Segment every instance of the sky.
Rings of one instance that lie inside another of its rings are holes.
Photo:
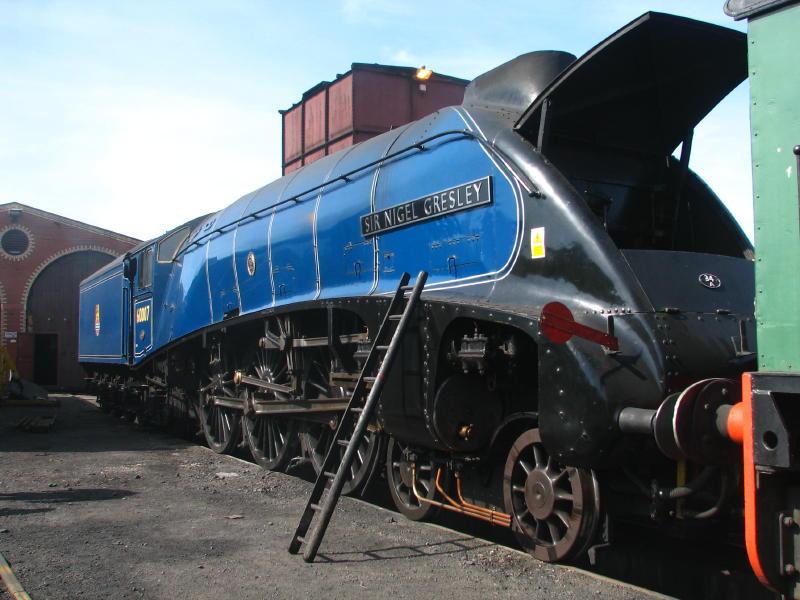
[[[150,238],[194,217],[223,208],[246,193],[280,176],[281,122],[278,110],[290,107],[308,87],[347,71],[353,62],[429,67],[440,73],[470,79],[527,51],[554,49],[581,54],[631,20],[648,10],[674,13],[742,30],[746,27],[723,14],[722,0],[535,0],[495,2],[371,0],[292,1],[244,0],[209,1],[121,0],[0,0],[0,203],[16,201],[142,239]],[[751,238],[753,229],[747,83],[734,90],[695,130],[691,165],[717,192]]]

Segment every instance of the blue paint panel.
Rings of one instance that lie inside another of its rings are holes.
[[[229,225],[245,214],[249,214],[251,205],[254,198],[264,189],[272,184],[269,185],[244,195],[235,202],[219,212],[215,220],[215,227],[221,227]]]
[[[210,285],[213,316],[214,321],[221,321],[226,314],[230,314],[234,311],[241,309],[239,293],[237,282],[238,275],[234,259],[234,239],[236,235],[236,227],[229,227],[220,234],[212,236],[208,244],[208,273]],[[219,213],[215,226],[222,227],[231,223],[242,216],[258,192],[253,192],[246,195]]]
[[[170,333],[170,339],[175,339],[210,324],[211,318],[208,283],[206,271],[206,245],[201,245],[183,254],[180,259],[181,265],[180,274],[173,282],[172,287],[167,296],[166,303],[171,306],[174,317],[173,323]]]
[[[304,169],[301,176],[294,178],[284,190],[282,197],[287,199],[297,197],[297,201],[288,203],[276,209],[270,227],[269,243],[275,304],[313,299],[317,294],[317,267],[314,249],[314,221],[319,191],[296,197],[309,188],[324,182],[333,165],[332,156],[316,161]]]
[[[371,199],[375,170],[367,170],[351,177],[350,182],[335,182],[325,187],[317,213],[317,239],[320,268],[322,298],[368,294],[374,283],[374,249],[372,240],[363,238],[360,229],[360,216],[371,212]],[[402,127],[371,139],[333,156],[339,161],[330,176],[330,180],[386,155],[392,147],[393,143],[406,127]]]
[[[153,347],[153,325],[154,321],[153,306],[153,299],[150,297],[142,299],[136,299],[133,306],[134,336],[134,355],[137,359],[141,357]]]
[[[122,363],[126,362],[125,349],[127,314],[126,305],[127,283],[123,276],[122,266],[119,262],[114,269],[102,273],[97,277],[86,281],[81,287],[80,294],[79,361]]]
[[[476,180],[490,176],[493,190],[493,203],[452,213],[389,231],[378,236],[379,276],[378,293],[393,290],[403,272],[415,273],[425,269],[429,274],[427,290],[439,285],[451,285],[463,282],[490,278],[505,266],[515,251],[518,232],[517,199],[511,185],[475,139],[454,136],[441,138],[427,145],[424,151],[411,153],[400,159],[387,163],[380,169],[376,191],[376,210],[387,208]],[[440,113],[411,124],[395,143],[396,148],[406,147],[441,131],[466,129],[464,122],[454,109],[446,109]]]
[[[272,291],[270,279],[267,245],[267,230],[272,215],[267,215],[239,225],[235,237],[235,266],[238,279],[239,292],[242,314],[266,308],[272,303]],[[251,276],[248,271],[247,258],[251,251],[253,255],[254,272]]]
[[[274,210],[270,207],[281,199],[287,186],[301,171],[297,171],[287,176],[273,182],[254,192],[246,210],[246,214],[253,215],[253,219],[248,219],[240,223],[237,228],[235,243],[235,261],[239,282],[239,291],[242,314],[262,309],[272,305],[273,297],[269,259],[268,236]],[[252,251],[255,259],[255,270],[252,276],[247,272],[247,256]]]
[[[154,332],[153,347],[158,348],[171,341],[171,334],[177,305],[169,301],[174,295],[174,289],[180,278],[182,266],[180,262],[157,264],[153,292],[154,301],[153,308],[153,318]]]
[[[214,237],[208,243],[208,279],[210,284],[213,321],[221,321],[225,314],[240,308],[238,290],[234,271],[233,252],[233,242],[235,230],[230,230],[222,234]]]

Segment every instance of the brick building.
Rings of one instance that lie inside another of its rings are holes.
[[[300,101],[285,110],[279,111],[282,116],[282,171],[284,175],[323,157],[430,114],[444,107],[460,104],[469,81],[434,72],[429,69],[360,63],[353,63],[350,70],[331,81],[323,81],[303,93]]]
[[[83,384],[83,373],[77,361],[78,297],[79,282],[87,276],[137,244],[139,240],[18,203],[0,204],[0,338],[22,377],[53,389],[80,389]]]

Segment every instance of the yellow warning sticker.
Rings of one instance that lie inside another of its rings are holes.
[[[531,228],[531,256],[533,259],[544,258],[546,253],[545,246],[545,228],[543,227]]]

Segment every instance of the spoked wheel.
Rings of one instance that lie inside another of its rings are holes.
[[[244,416],[244,431],[247,443],[254,460],[264,469],[275,471],[284,469],[295,454],[297,435],[297,430],[295,422],[289,419],[251,413]]]
[[[223,361],[219,358],[212,362],[209,378],[209,383],[201,389],[197,405],[197,411],[204,436],[209,447],[216,453],[229,453],[234,450],[240,440],[241,410],[221,405],[220,402],[228,398],[235,400],[245,399],[237,391],[232,381],[227,381],[224,369],[221,366]]]
[[[240,425],[241,413],[236,409],[221,406],[215,403],[210,393],[204,393],[199,401],[198,412],[204,436],[209,447],[216,453],[229,453],[233,451],[238,443],[240,434]]]
[[[254,460],[263,468],[275,471],[284,469],[291,459],[295,456],[297,444],[297,422],[289,418],[255,413],[250,406],[245,412],[243,421],[245,438]],[[257,377],[271,383],[290,385],[291,379],[286,352],[278,348],[258,349],[252,369]],[[266,400],[289,400],[289,396],[280,392],[259,390],[249,396],[250,400],[261,397]],[[284,334],[281,322],[277,318],[267,323],[266,336],[272,335],[276,340]]]
[[[384,444],[384,436],[379,432],[366,431],[362,437],[353,462],[350,468],[349,476],[343,487],[343,494],[355,494],[363,490],[368,484],[372,474],[377,470],[376,461],[380,460]],[[333,441],[335,431],[330,424],[310,424],[301,435],[302,444],[305,452],[309,458],[316,474],[320,473],[325,456]],[[340,455],[340,460],[344,455],[346,448],[338,446],[337,450]]]
[[[513,518],[512,527],[519,542],[526,551],[542,561],[555,562],[575,557],[585,550],[594,537],[599,517],[599,493],[597,481],[590,470],[559,465],[547,452],[542,443],[538,429],[532,429],[522,434],[513,445],[506,461],[503,486],[505,509]]]
[[[383,451],[383,435],[379,432],[366,431],[361,440],[354,461],[351,466],[349,476],[343,487],[342,493],[347,495],[361,492],[369,483]],[[345,389],[337,386],[331,387],[329,381],[330,357],[326,350],[319,350],[304,355],[302,383],[304,398],[308,399],[321,398],[347,398]],[[338,422],[333,417],[329,422],[323,423],[308,422],[300,436],[303,452],[309,459],[317,475],[319,475],[327,452],[333,442]],[[335,450],[340,453],[341,460],[347,448],[339,447]]]
[[[389,490],[396,507],[403,515],[412,520],[421,520],[432,517],[438,510],[436,506],[422,501],[414,492],[414,486],[425,500],[433,500],[436,494],[435,482],[436,468],[432,461],[421,455],[410,453],[406,445],[393,438],[389,438],[386,459],[386,470]],[[414,468],[412,482],[412,464]]]

